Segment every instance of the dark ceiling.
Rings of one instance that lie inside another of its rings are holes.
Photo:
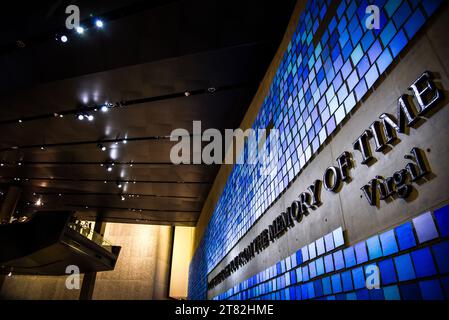
[[[17,210],[19,215],[28,214],[36,210],[76,210],[79,217],[92,219],[99,213],[107,221],[160,224],[195,225],[219,166],[204,165],[173,165],[170,161],[170,150],[174,143],[168,137],[174,128],[184,128],[191,131],[193,120],[202,120],[202,128],[237,128],[280,42],[296,1],[191,0],[181,1],[44,1],[28,6],[28,2],[10,10],[3,10],[0,22],[0,188],[5,195],[10,185],[20,185],[23,190]],[[65,7],[72,3],[79,5],[86,32],[82,35],[64,29]],[[91,24],[97,16],[106,23],[101,31]],[[94,115],[94,121],[76,119],[80,112]],[[115,105],[104,112],[98,110],[106,101]],[[55,40],[63,34],[68,36],[68,43]],[[35,207],[36,199],[41,199],[44,205]]]

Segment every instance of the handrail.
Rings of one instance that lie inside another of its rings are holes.
[[[110,252],[112,252],[112,243],[96,232],[92,229],[82,224],[74,223],[68,223],[68,225],[67,226],[81,235],[101,246]]]

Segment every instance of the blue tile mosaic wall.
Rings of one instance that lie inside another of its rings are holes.
[[[214,300],[239,300],[244,299],[267,300],[304,300],[308,299],[345,300],[434,300],[449,299],[449,239],[446,234],[449,227],[449,204],[433,212],[427,212],[408,222],[346,248],[336,247],[313,259],[307,258],[307,246],[272,266],[215,297]],[[378,289],[366,289],[366,278],[376,272],[367,267],[376,266],[379,273],[380,285]],[[342,235],[341,229],[336,230]]]
[[[299,18],[299,22],[253,125],[254,129],[267,128],[271,122],[280,133],[281,146],[279,163],[270,175],[261,174],[260,166],[247,164],[235,165],[214,211],[199,247],[192,260],[189,281],[189,299],[206,299],[206,276],[263,214],[285,189],[319,148],[354,107],[363,97],[441,4],[443,0],[309,0]],[[381,9],[380,29],[369,29],[364,25],[368,16],[365,11],[369,4],[375,4]],[[378,254],[375,249],[371,254]]]

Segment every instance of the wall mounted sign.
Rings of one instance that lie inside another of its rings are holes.
[[[442,99],[443,95],[432,80],[430,72],[424,72],[408,89],[412,91],[417,102],[416,106],[411,101],[412,96],[404,95],[398,98],[395,116],[384,112],[360,135],[352,145],[354,151],[360,154],[362,165],[371,166],[375,161],[375,155],[382,155],[390,152],[399,141],[398,134],[407,134],[410,128],[417,127],[417,123],[430,114]],[[207,284],[209,290],[215,287],[265,249],[306,216],[321,205],[321,198],[322,186],[329,192],[338,193],[343,187],[343,183],[351,183],[350,171],[354,168],[354,158],[352,152],[345,151],[336,159],[337,165],[328,167],[324,172],[321,180],[317,179],[283,212],[276,217],[272,223],[266,228],[220,272]],[[409,197],[413,189],[413,184],[427,175],[431,172],[424,150],[415,147],[404,157],[409,162],[389,177],[385,178],[379,175],[374,177],[360,189],[371,206],[379,206],[379,202],[391,199]]]

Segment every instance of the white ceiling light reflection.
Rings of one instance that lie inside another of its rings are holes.
[[[110,154],[109,154],[111,159],[116,160],[118,159],[119,153],[118,155],[119,151],[118,148],[114,147],[111,146],[110,150]]]

